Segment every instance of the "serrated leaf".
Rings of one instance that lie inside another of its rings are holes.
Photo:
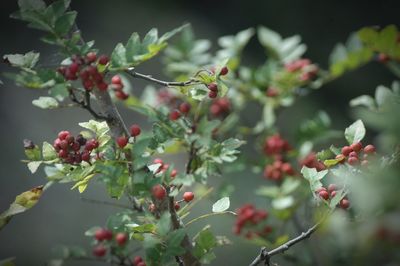
[[[35,67],[39,59],[40,53],[36,53],[31,51],[25,54],[11,54],[5,55],[4,54],[3,59],[7,60],[12,66],[17,67],[26,68],[30,68],[28,69]]]
[[[33,100],[32,103],[35,106],[44,109],[53,109],[58,107],[59,105],[58,101],[55,99],[51,97],[44,97],[42,96],[37,99]]]
[[[77,14],[77,12],[75,11],[69,11],[71,12],[67,12],[56,19],[54,30],[58,33],[58,34],[63,35],[67,34],[71,29],[75,21]]]
[[[355,122],[347,128],[346,129],[344,135],[349,144],[351,144],[359,142],[363,139],[366,133],[366,130],[364,125],[362,121],[360,120],[358,120]]]
[[[230,202],[229,197],[223,197],[213,204],[212,208],[212,212],[216,213],[226,211],[230,206]]]

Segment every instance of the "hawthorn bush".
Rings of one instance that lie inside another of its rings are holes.
[[[396,80],[389,86],[379,85],[374,96],[363,95],[351,100],[350,105],[355,108],[356,121],[343,130],[332,130],[330,116],[323,110],[304,120],[296,133],[296,142],[289,142],[277,125],[277,115],[282,109],[290,108],[298,98],[304,97],[350,71],[376,60],[400,78],[400,34],[394,25],[383,27],[365,27],[350,35],[345,44],[337,44],[330,55],[330,64],[327,70],[303,56],[307,49],[298,35],[285,38],[263,26],[219,38],[220,49],[214,54],[210,54],[210,41],[196,39],[190,25],[185,25],[159,36],[157,29],[152,29],[142,38],[135,32],[126,41],[117,44],[111,54],[103,54],[96,49],[94,41],[85,41],[75,22],[77,13],[69,8],[69,0],[59,0],[47,6],[42,0],[19,0],[20,9],[11,17],[27,22],[28,26],[43,32],[42,41],[59,49],[56,67],[39,64],[39,52],[3,55],[4,62],[18,70],[4,75],[23,87],[39,90],[44,94],[31,102],[34,106],[44,109],[79,107],[89,112],[94,118],[88,121],[77,121],[82,129],[79,133],[63,127],[55,137],[39,145],[28,137],[23,141],[26,157],[23,161],[33,174],[42,168],[46,177],[44,184],[21,193],[0,216],[0,230],[16,215],[23,213],[38,203],[42,194],[55,183],[64,183],[76,193],[83,193],[94,182],[102,182],[110,198],[129,201],[129,206],[108,202],[124,209],[84,232],[91,240],[92,251],[77,247],[61,246],[57,256],[46,265],[62,265],[74,260],[83,260],[114,265],[198,265],[211,263],[215,257],[214,249],[232,243],[229,236],[220,236],[208,226],[191,235],[186,229],[193,223],[205,223],[210,216],[224,215],[231,217],[232,232],[254,247],[254,256],[248,258],[248,265],[275,265],[274,259],[285,264],[302,265],[397,265],[399,259],[398,246],[400,242],[398,190],[399,186],[400,84]],[[207,179],[242,172],[247,169],[265,179],[265,185],[260,187],[239,206],[230,206],[231,185],[214,195],[223,195],[210,206],[210,212],[188,220],[192,207],[215,192]],[[247,66],[242,63],[242,51],[255,35],[266,52],[265,62],[259,66]],[[172,81],[164,81],[142,72],[139,66],[162,52],[165,72]],[[127,108],[147,117],[151,124],[151,130],[144,130],[140,124],[126,125],[116,107]],[[126,88],[137,78],[149,82],[141,96]],[[316,246],[322,246],[330,241],[330,257],[322,263],[316,255]],[[178,169],[172,159],[165,154],[186,153],[186,169]],[[251,106],[258,106],[262,112],[253,114],[258,123],[249,125],[243,118],[243,113],[255,111]],[[365,142],[366,126],[374,130],[375,143]],[[305,245],[305,254],[290,253],[292,245]],[[254,197],[262,197],[264,204],[256,207]],[[3,260],[1,265],[15,265],[11,258]],[[312,236],[318,230],[320,238]]]

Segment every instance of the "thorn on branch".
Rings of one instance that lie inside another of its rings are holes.
[[[138,78],[153,82],[160,85],[168,87],[179,86],[179,87],[191,85],[202,84],[202,83],[197,80],[193,78],[183,82],[173,82],[165,81],[154,78],[150,75],[147,75],[136,72],[133,68],[129,68],[129,69],[125,71],[128,74],[134,78]]]

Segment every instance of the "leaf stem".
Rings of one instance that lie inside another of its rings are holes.
[[[230,214],[236,216],[238,215],[235,212],[231,211],[222,211],[224,212],[209,213],[202,215],[191,220],[187,223],[186,224],[185,226],[189,226],[189,225],[202,219],[203,219],[213,216],[225,214]]]

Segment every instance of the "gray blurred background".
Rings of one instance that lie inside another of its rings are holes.
[[[219,36],[233,34],[240,30],[262,24],[287,37],[299,33],[308,47],[307,57],[326,68],[329,54],[336,42],[345,41],[349,33],[367,25],[400,24],[399,1],[348,1],[332,0],[326,1],[306,0],[288,1],[246,0],[193,1],[183,0],[159,1],[118,0],[112,1],[73,1],[72,8],[78,11],[78,24],[86,40],[96,40],[96,45],[103,53],[110,53],[117,42],[127,40],[132,32],[136,31],[143,35],[152,27],[157,27],[162,33],[187,22],[191,23],[198,37],[211,39],[215,43]],[[0,259],[17,256],[17,265],[43,265],[51,256],[51,249],[57,244],[89,246],[90,240],[82,234],[85,230],[94,225],[103,225],[108,215],[120,211],[114,207],[90,204],[82,201],[77,191],[70,191],[70,185],[55,185],[44,194],[39,204],[30,211],[16,217],[0,233]],[[5,210],[17,194],[45,182],[42,170],[32,176],[24,164],[19,161],[24,158],[22,139],[28,138],[39,144],[45,140],[51,142],[59,130],[68,129],[76,134],[78,130],[77,123],[91,118],[85,111],[74,109],[44,111],[31,105],[32,99],[39,97],[41,92],[20,88],[1,76],[4,85],[0,89],[0,146],[2,150],[0,154],[0,211]],[[394,77],[379,63],[372,63],[299,100],[293,107],[282,113],[279,119],[285,136],[290,137],[301,120],[311,116],[319,109],[324,109],[334,118],[334,128],[341,129],[352,120],[347,101],[360,94],[372,94],[378,84],[390,85]],[[51,64],[59,60],[53,54],[54,48],[39,42],[40,32],[27,28],[24,23],[9,19],[9,14],[17,9],[16,1],[7,0],[0,3],[1,41],[0,54],[23,53],[33,49],[42,53],[43,64]],[[212,265],[247,265],[259,249],[231,235],[232,218],[216,218],[208,219],[214,232],[227,235],[236,244],[217,250],[217,258]],[[252,202],[263,208],[265,202],[253,196],[254,188],[266,182],[258,176],[248,173],[219,177],[217,183],[224,181],[233,182],[236,186],[231,206],[235,208],[245,202]],[[265,59],[263,50],[254,38],[245,51],[245,64],[261,64]],[[159,58],[140,66],[141,72],[163,77]],[[103,186],[92,183],[83,197],[95,199],[105,199],[106,195]],[[122,114],[128,124],[136,122],[146,125],[144,119],[135,113],[124,110]],[[196,208],[194,215],[210,211],[211,201],[206,201]],[[177,156],[170,159],[183,169],[184,157]],[[132,91],[140,93],[144,84],[135,80]],[[193,225],[193,232],[207,223],[201,222]],[[71,262],[67,265],[89,265],[89,262]],[[5,65],[0,64],[1,73],[11,70]]]

